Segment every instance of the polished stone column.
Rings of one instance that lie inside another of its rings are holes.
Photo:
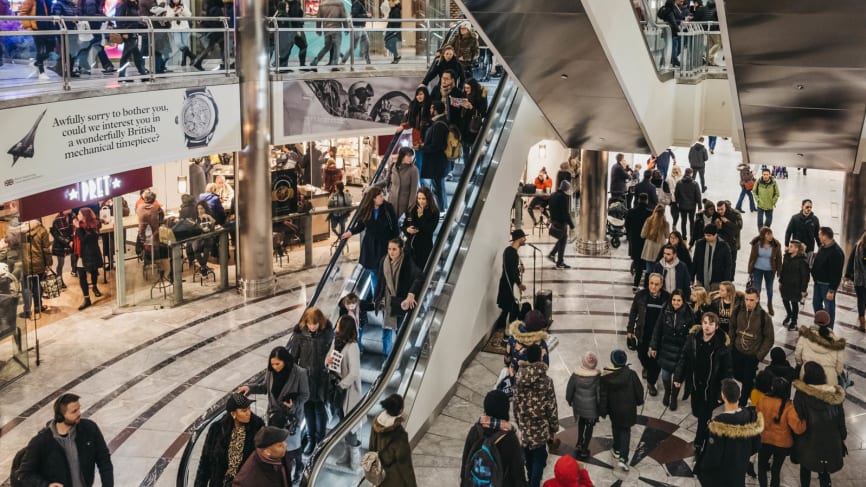
[[[608,160],[608,152],[583,150],[581,160],[580,187],[581,193],[580,202],[577,248],[578,253],[585,255],[605,255],[609,253],[609,246],[606,236]]]
[[[866,204],[866,168],[858,174],[850,173],[846,174],[844,182],[843,205],[843,217],[841,235],[836,238],[845,253],[846,261],[853,251],[857,241],[866,229],[866,212],[864,208]]]
[[[245,297],[250,298],[272,294],[275,284],[272,259],[271,216],[269,156],[270,136],[269,114],[270,106],[268,79],[268,51],[265,39],[265,14],[266,2],[259,0],[240,0],[237,21],[237,42],[236,57],[240,83],[240,95],[242,138],[242,151],[237,153],[236,188],[236,204],[238,245],[236,261],[239,267],[239,287]]]

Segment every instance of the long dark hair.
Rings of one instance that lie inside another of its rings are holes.
[[[440,212],[437,206],[436,202],[434,198],[431,190],[425,186],[419,187],[418,193],[424,194],[426,198],[427,202],[427,210],[431,212],[431,214],[438,215]],[[417,210],[418,204],[416,200],[409,209],[413,212]]]
[[[342,352],[342,348],[348,343],[357,342],[358,338],[357,328],[355,318],[347,314],[340,317],[337,322],[337,333],[335,339],[335,349]]]
[[[469,85],[471,89],[469,96],[469,100],[475,109],[482,103],[483,97],[482,88],[479,82],[474,78],[470,78],[464,83]]]
[[[403,161],[405,157],[410,156],[414,157],[415,151],[410,147],[401,147],[398,153],[395,165],[398,170],[404,165]]]
[[[776,377],[772,380],[770,394],[772,396],[781,399],[781,403],[777,415],[774,419],[775,424],[779,424],[786,405],[791,395],[791,384],[785,379],[781,377]]]
[[[295,361],[291,354],[285,346],[277,346],[270,351],[268,358],[268,364],[267,369],[272,373],[276,374],[278,373],[272,369],[270,360],[273,358],[277,358],[285,363],[282,373],[288,373],[293,365]]]
[[[383,193],[381,189],[377,187],[370,187],[364,194],[358,210],[358,221],[367,222],[373,218],[373,211],[375,207],[374,201],[376,197]]]

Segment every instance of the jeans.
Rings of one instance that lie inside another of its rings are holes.
[[[798,317],[799,311],[799,300],[794,300],[792,301],[783,299],[783,304],[785,308],[786,312],[786,318],[790,319],[790,325],[796,325]]]
[[[663,383],[664,382],[668,382],[672,381],[674,373],[674,371],[673,370],[669,370],[662,368],[660,368],[661,375]]]
[[[694,225],[695,211],[694,209],[690,210],[684,210],[680,208],[679,213],[681,220],[681,232],[685,240],[689,240],[689,231],[693,229]],[[702,236],[692,236],[692,239],[698,238],[702,238]]]
[[[342,36],[342,32],[333,32],[329,33],[326,33],[324,37],[324,46],[310,64],[314,66],[318,64],[321,59],[327,54],[329,55],[329,60],[328,65],[334,65],[338,64],[341,51],[340,48]]]
[[[612,423],[612,448],[624,462],[628,461],[630,438],[630,427],[624,427]]]
[[[393,347],[393,341],[395,333],[395,330],[386,328],[383,328],[382,333],[382,340],[383,354],[387,356],[391,354]]]
[[[811,472],[801,465],[800,468],[800,487],[809,487],[811,480]],[[819,484],[822,487],[830,487],[831,483],[830,474],[825,471],[821,472],[818,472]]]
[[[369,38],[367,32],[364,30],[354,30],[352,33],[352,43],[350,47],[342,57],[341,62],[344,63],[349,59],[351,51],[356,47],[358,47],[360,56],[365,60],[367,64],[371,63],[369,51]]]
[[[545,468],[548,454],[545,444],[534,448],[524,447],[524,454],[525,458],[528,482],[527,485],[530,487],[540,487],[544,469]]]
[[[756,211],[755,203],[753,194],[751,190],[747,190],[744,186],[741,185],[741,191],[735,207],[737,210],[742,212],[742,204],[745,197],[747,196],[749,200],[750,210],[752,212]]]
[[[854,287],[857,299],[857,305],[858,317],[863,317],[866,312],[866,286],[856,286]],[[58,271],[58,276],[60,273]]]
[[[388,51],[393,55],[393,59],[396,60],[400,57],[399,54],[399,48],[400,40],[395,37],[386,37],[385,42],[385,46]]]
[[[646,379],[648,384],[655,384],[657,381],[661,370],[656,359],[649,357],[648,352],[650,339],[646,336],[649,334],[645,324],[644,337],[638,344],[637,349],[637,354],[642,366],[647,372],[647,377]]]
[[[770,483],[771,487],[780,487],[780,475],[781,469],[789,452],[789,448],[784,448],[765,443],[762,443],[758,456],[758,473],[759,485],[762,487],[768,487],[767,474],[769,469],[772,479]]]
[[[339,237],[344,233],[345,233],[347,216],[334,217],[332,213],[330,220],[330,225],[333,232]]]
[[[431,189],[436,200],[437,205],[440,211],[444,213],[447,208],[447,196],[445,192],[445,183],[443,177],[436,177],[431,179]]]
[[[40,73],[44,73],[44,62],[49,56],[51,52],[55,50],[56,42],[56,36],[38,35],[33,37],[36,50],[36,54],[35,65],[38,69]]]
[[[717,142],[717,136],[708,136],[708,146],[711,153],[714,152]]]
[[[754,287],[758,292],[760,294],[762,290],[762,281],[764,281],[766,285],[766,302],[768,305],[772,304],[773,292],[773,284],[775,273],[771,270],[763,270],[755,268],[754,267],[752,275],[753,283]]]
[[[672,40],[671,65],[678,66],[680,65],[678,58],[680,53],[681,39],[679,36],[674,36]]]
[[[756,374],[759,361],[757,357],[753,355],[747,355],[742,353],[734,347],[731,348],[733,370],[734,378],[742,383],[742,388],[739,403],[740,407],[744,407],[748,402],[754,383],[754,379]]]
[[[309,440],[315,447],[324,437],[327,431],[327,414],[324,401],[309,401],[304,404],[304,414]]]
[[[673,201],[669,206],[672,222],[671,228],[675,230],[677,226],[679,220],[680,214],[677,204]]]
[[[765,210],[757,207],[758,216],[757,221],[758,230],[760,230],[763,226],[770,227],[772,223],[773,217],[773,210]]]
[[[813,308],[814,312],[821,310],[826,310],[830,316],[830,322],[828,326],[832,329],[835,322],[835,293],[833,301],[825,298],[829,290],[829,283],[826,283],[815,281],[813,287]]]
[[[207,264],[210,257],[210,254],[213,243],[211,239],[202,239],[194,242],[194,253],[195,257],[199,264],[201,268],[207,268]]]
[[[63,282],[63,271],[66,257],[65,253],[60,255],[56,255],[57,260],[56,269],[56,273],[61,282]]]

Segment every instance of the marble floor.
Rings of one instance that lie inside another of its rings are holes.
[[[579,366],[582,353],[591,349],[599,354],[599,367],[609,365],[609,352],[615,348],[625,349],[625,331],[627,316],[633,295],[626,244],[605,257],[578,257],[573,247],[566,251],[566,261],[573,269],[556,271],[545,259],[544,288],[554,290],[554,324],[551,332],[560,341],[551,354],[549,374],[555,383],[563,446],[548,459],[545,479],[552,477],[554,464],[559,455],[571,453],[576,439],[576,426],[564,397],[565,387],[572,370]],[[639,424],[632,429],[630,472],[612,468],[609,450],[611,442],[610,422],[603,420],[596,426],[591,447],[592,457],[585,463],[596,486],[690,486],[699,484],[690,474],[693,463],[692,443],[696,424],[687,405],[673,412],[663,406],[659,397],[648,397],[639,411]],[[413,460],[420,486],[458,485],[460,463],[466,433],[482,412],[484,392],[493,388],[503,364],[501,355],[480,352],[459,378],[453,397],[414,449]],[[849,434],[846,442],[849,452],[843,469],[832,476],[834,486],[861,486],[866,469],[860,461],[866,460],[866,381],[866,335],[856,330],[856,300],[851,294],[838,296],[836,333],[848,339],[847,363],[854,382],[844,404]],[[816,199],[814,208],[823,225],[841,228],[842,173],[810,170],[806,177],[794,170],[789,171],[789,179],[779,181],[781,197],[772,227],[780,240],[790,216],[798,211],[802,197]],[[735,203],[739,192],[736,168],[739,158],[728,141],[719,139],[719,144],[707,167],[708,190],[706,196],[714,200],[728,199]],[[776,344],[785,348],[791,362],[797,334],[781,326],[782,315],[776,314]],[[782,486],[796,486],[799,482],[799,469],[787,461],[783,469]],[[747,241],[757,233],[756,214],[745,213],[743,236]],[[736,285],[745,286],[748,253],[740,250]],[[530,236],[530,241],[546,251],[553,246],[549,237]],[[681,165],[687,164],[687,149],[676,149],[675,153]],[[809,324],[812,318],[811,304],[807,304],[800,321]],[[641,369],[635,352],[628,352],[632,368]],[[521,254],[527,267],[532,265],[531,254],[528,249]],[[757,480],[747,479],[747,485],[757,485]],[[777,310],[782,306],[776,297]]]

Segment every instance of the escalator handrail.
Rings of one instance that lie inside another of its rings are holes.
[[[404,319],[399,327],[391,354],[386,357],[382,372],[362,398],[326,436],[315,449],[308,462],[300,486],[313,485],[327,458],[347,433],[353,429],[359,421],[363,419],[384,391],[397,368],[402,351],[406,346],[412,327],[407,325],[416,320],[423,306],[419,303]],[[452,204],[448,209],[430,258],[425,268],[423,284],[419,293],[421,301],[428,299],[427,293],[434,274],[431,262],[437,262],[441,256],[446,244],[446,238],[455,222],[454,214],[460,205]],[[455,198],[465,193],[471,175],[474,171],[479,159],[476,149],[474,155],[464,169],[464,176],[460,181],[454,194]],[[508,77],[504,75],[490,104],[493,112],[503,97]],[[495,122],[494,117],[488,117],[485,121],[481,134],[486,133]],[[501,112],[507,117],[507,109]]]

